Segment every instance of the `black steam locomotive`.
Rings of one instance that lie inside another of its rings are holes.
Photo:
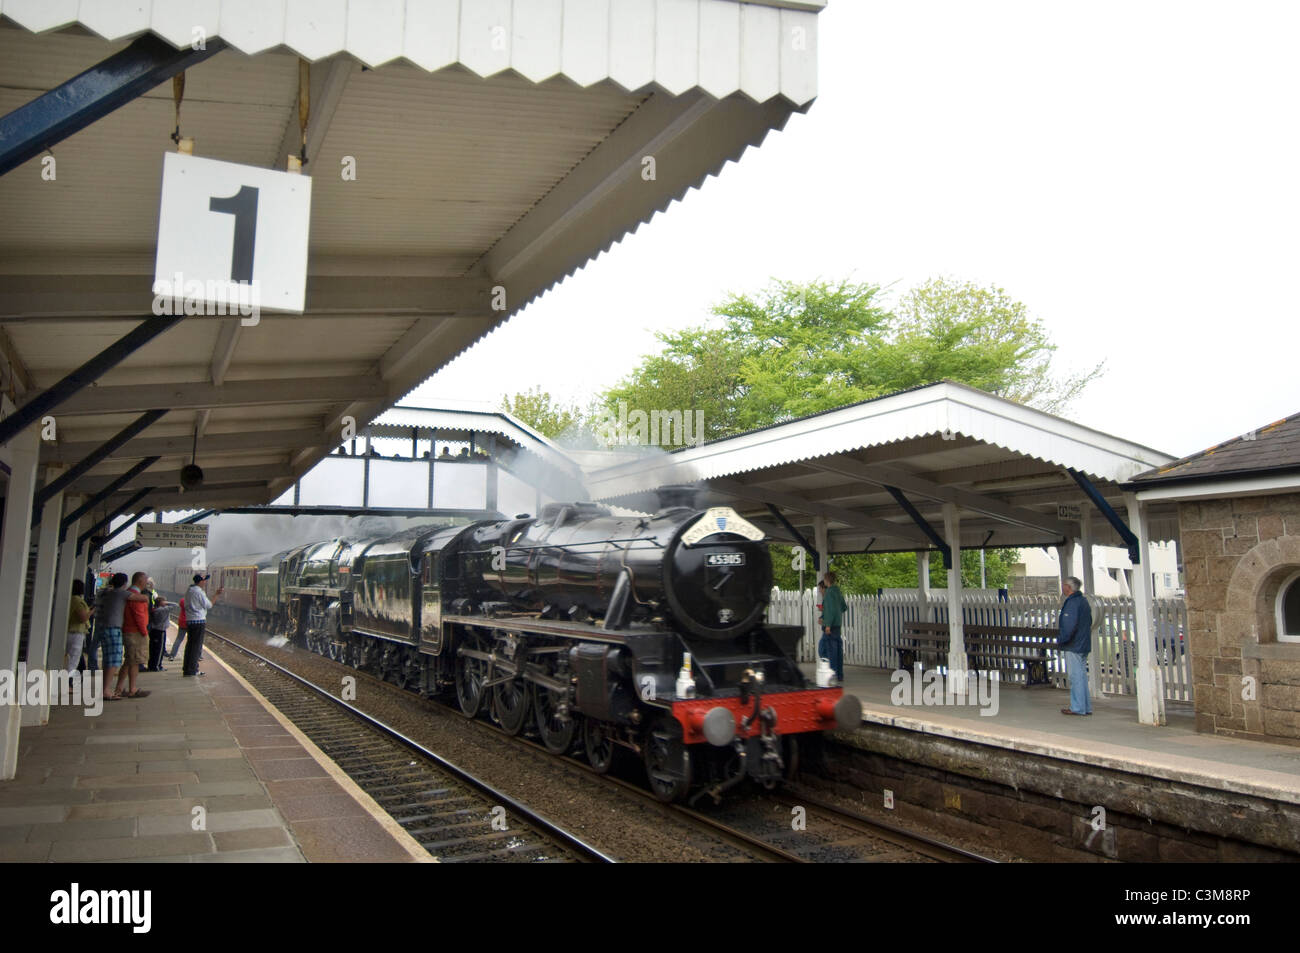
[[[715,797],[747,776],[771,787],[796,768],[798,735],[859,724],[862,706],[839,689],[810,687],[792,659],[802,629],[764,623],[773,576],[763,532],[725,506],[701,511],[679,497],[650,517],[616,517],[592,503],[549,504],[538,517],[423,528],[382,539],[329,541],[213,567],[216,574],[228,573],[257,598],[246,615],[302,646],[427,695],[453,692],[467,717],[487,713],[509,733],[534,732],[549,750],[560,755],[579,745],[596,771],[608,772],[622,751],[642,756],[653,792],[664,801],[708,793]]]

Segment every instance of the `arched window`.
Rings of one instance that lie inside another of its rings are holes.
[[[1300,571],[1289,576],[1279,588],[1276,603],[1276,627],[1278,641],[1300,642]]]

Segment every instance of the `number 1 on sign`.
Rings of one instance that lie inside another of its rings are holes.
[[[233,196],[209,198],[209,211],[234,215],[235,219],[230,278],[232,282],[252,282],[259,189],[245,185]]]

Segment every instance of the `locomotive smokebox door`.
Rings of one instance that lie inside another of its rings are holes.
[[[763,531],[741,517],[731,507],[712,507],[681,530],[665,561],[664,587],[673,616],[693,634],[714,639],[731,638],[745,633],[762,621],[770,595],[772,571]]]

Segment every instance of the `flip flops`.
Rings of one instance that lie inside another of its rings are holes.
[[[147,697],[152,693],[148,690],[137,689],[134,693],[126,693],[120,697],[135,699]]]

